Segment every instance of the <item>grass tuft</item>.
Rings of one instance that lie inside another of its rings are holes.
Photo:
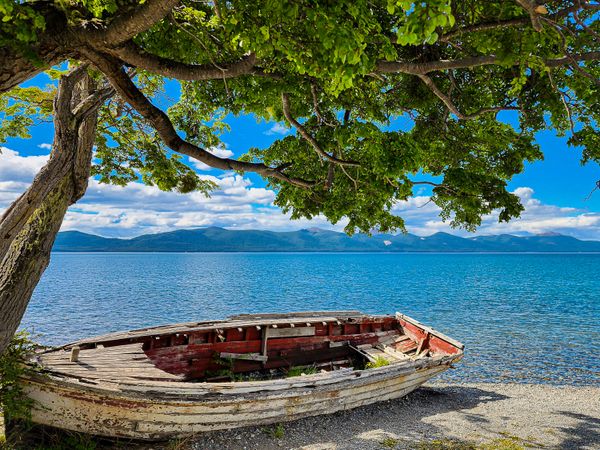
[[[473,444],[466,442],[449,439],[436,439],[436,440],[420,442],[417,447],[418,450],[478,450],[476,446]]]
[[[370,369],[375,368],[386,366],[390,364],[390,361],[383,357],[379,356],[372,362],[368,362],[365,366],[366,369]]]
[[[286,375],[287,378],[294,377],[304,375],[309,375],[318,373],[316,367],[312,366],[297,366],[295,367],[291,367],[287,370]]]
[[[501,432],[502,438],[498,438],[482,444],[478,444],[470,442],[450,439],[440,439],[436,440],[419,442],[416,448],[419,450],[524,450],[528,448],[543,448],[544,446],[533,441],[523,439],[505,432]]]
[[[9,423],[16,420],[29,422],[31,415],[30,411],[33,403],[24,393],[20,381],[21,377],[32,371],[32,367],[24,365],[24,362],[29,355],[33,353],[38,346],[31,339],[31,335],[25,331],[21,331],[15,334],[6,350],[0,356],[0,408],[4,416],[5,421]]]
[[[285,435],[285,430],[282,424],[277,424],[276,426],[267,428],[264,428],[263,431],[271,437],[277,439],[282,439]]]
[[[398,439],[387,437],[380,442],[381,445],[386,448],[392,449],[396,448],[396,447],[400,442]]]

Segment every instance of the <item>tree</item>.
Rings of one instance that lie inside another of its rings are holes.
[[[299,1],[81,0],[27,2],[0,0],[0,90],[4,115],[1,137],[26,134],[34,116],[49,117],[48,98],[54,90],[17,87],[20,83],[69,59],[75,68],[60,80],[53,111],[56,133],[52,158],[27,193],[5,212],[0,225],[2,265],[0,271],[0,352],[15,329],[42,271],[66,208],[81,195],[90,162],[91,135],[95,136],[97,162],[90,170],[103,182],[122,184],[139,179],[162,189],[209,191],[211,187],[185,164],[192,158],[217,169],[259,173],[277,191],[276,203],[295,218],[324,214],[332,222],[348,218],[347,232],[404,229],[403,220],[390,212],[396,202],[410,197],[416,184],[432,185],[432,199],[452,225],[474,229],[485,215],[497,210],[502,222],[517,216],[523,210],[518,198],[506,190],[507,183],[525,164],[544,156],[535,142],[534,133],[550,128],[570,135],[570,144],[583,148],[582,162],[598,161],[600,154],[598,123],[600,116],[600,52],[599,3],[588,1],[554,1],[541,4],[531,0],[432,0],[425,2],[386,0],[339,2]],[[215,156],[206,149],[218,142],[227,114],[251,113],[262,119],[284,121],[297,131],[264,149],[253,148],[239,160]],[[182,95],[165,113],[154,104],[164,78],[179,80]],[[404,115],[412,124],[404,130],[389,129],[392,119]],[[515,119],[510,122],[501,120],[507,114]],[[32,263],[43,253],[43,263]]]

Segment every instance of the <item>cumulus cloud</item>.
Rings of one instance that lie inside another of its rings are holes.
[[[226,147],[220,146],[218,147],[211,147],[206,149],[211,153],[221,158],[229,158],[235,154]],[[206,164],[192,159],[192,163],[195,168],[199,170],[204,171],[212,170],[212,168]]]
[[[43,144],[39,144],[38,147],[39,148],[46,150],[51,150],[52,148],[52,144],[48,143],[41,143]]]
[[[4,147],[0,147],[0,210],[5,208],[24,191],[25,191],[35,176],[48,160],[48,155],[34,156],[23,157],[17,151]]]
[[[525,209],[519,218],[506,223],[498,223],[498,213],[491,214],[483,218],[482,225],[478,228],[477,233],[482,235],[499,234],[513,234],[517,235],[530,234],[539,234],[553,232],[574,236],[583,239],[598,239],[600,235],[600,213],[591,212],[571,207],[562,207],[543,203],[538,199],[534,197],[535,193],[531,187],[518,187],[512,192],[520,197]],[[447,232],[462,235],[471,234],[461,230],[453,229],[439,218],[440,209],[425,196],[417,196],[404,202],[400,202],[394,207],[394,212],[406,220],[408,230],[414,234],[426,236],[438,232]]]
[[[68,211],[62,230],[76,230],[109,236],[129,237],[141,234],[185,228],[216,226],[239,229],[291,230],[309,227],[320,227],[341,231],[348,221],[332,225],[322,216],[310,220],[291,221],[289,216],[273,205],[275,194],[272,190],[255,186],[249,179],[232,172],[228,172],[217,176],[202,173],[201,177],[215,182],[219,188],[208,197],[200,193],[181,194],[161,191],[155,187],[132,183],[124,187],[100,184],[92,178],[86,196]],[[585,239],[598,239],[600,235],[600,214],[570,207],[562,207],[541,202],[530,187],[519,187],[513,192],[522,199],[525,210],[520,218],[507,223],[497,223],[497,213],[485,217],[477,234],[515,234],[557,232]],[[35,175],[47,161],[48,156],[23,156],[11,149],[1,147],[0,162],[0,212],[25,191]],[[453,230],[439,218],[439,208],[425,195],[418,195],[410,199],[396,204],[392,212],[404,218],[409,232],[424,236],[441,231],[464,235],[469,234],[459,230]],[[210,150],[222,157],[232,156],[233,152],[225,148]]]
[[[62,230],[76,230],[111,236],[120,236],[125,237],[176,229],[215,226],[240,229],[256,229],[287,230],[307,226],[327,226],[327,220],[319,218],[314,221],[290,222],[289,216],[283,215],[280,210],[272,205],[274,193],[270,190],[253,186],[249,180],[238,175],[229,174],[221,178],[209,177],[220,186],[209,198],[199,193],[181,194],[170,192],[163,192],[154,187],[133,183],[123,187],[99,184],[96,180],[92,180],[85,197],[67,213]]]
[[[21,156],[17,151],[4,147],[0,147],[0,180],[5,181],[31,181],[48,159],[48,155],[32,156]]]
[[[481,232],[487,234],[509,233],[514,234],[532,233],[537,234],[553,232],[575,236],[584,239],[598,239],[600,235],[600,213],[592,212],[570,207],[562,207],[543,203],[534,197],[535,191],[528,187],[519,187],[513,192],[520,197],[525,209],[520,218],[507,223],[498,223],[496,214],[490,217],[483,226]]]
[[[222,177],[202,176],[218,184],[218,189],[208,197],[198,192],[187,194],[160,191],[158,188],[137,183],[132,183],[124,187],[101,184],[91,179],[87,193],[75,208],[71,208],[65,219],[63,230],[72,229],[114,236],[131,236],[149,232],[158,232],[181,228],[203,227],[212,225],[239,228],[248,228],[259,227],[261,218],[278,215],[280,211],[271,205],[275,196],[273,191],[259,187],[254,187],[248,179],[236,174],[228,173]]]
[[[265,135],[285,135],[289,133],[290,129],[286,127],[281,123],[275,123],[270,129],[264,132]]]

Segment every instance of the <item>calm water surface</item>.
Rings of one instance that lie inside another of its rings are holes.
[[[40,340],[48,344],[57,344],[92,335],[172,322],[222,318],[242,312],[354,309],[372,313],[403,312],[465,343],[466,356],[462,363],[443,377],[450,380],[527,382],[561,384],[600,384],[600,255],[496,254],[104,254],[77,254],[57,253],[37,288],[22,325],[40,335]]]

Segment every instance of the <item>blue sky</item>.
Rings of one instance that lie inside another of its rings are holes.
[[[198,163],[190,163],[202,176],[213,180],[219,184],[219,189],[208,199],[197,193],[185,195],[161,192],[154,188],[135,183],[124,188],[102,185],[92,180],[86,196],[69,210],[62,230],[74,229],[109,236],[128,237],[146,233],[216,225],[228,228],[249,229],[293,230],[312,226],[342,230],[344,223],[330,224],[324,219],[292,221],[273,205],[274,193],[266,188],[262,178],[252,174],[244,177],[212,170]],[[545,155],[545,160],[527,165],[526,170],[511,181],[509,188],[521,197],[526,209],[522,217],[507,224],[498,224],[495,215],[485,218],[479,234],[511,233],[516,234],[558,232],[586,239],[600,239],[600,191],[596,191],[589,199],[585,201],[600,176],[600,168],[595,164],[580,166],[581,151],[566,145],[567,137],[557,137],[553,132],[543,132],[536,137]],[[32,138],[27,140],[12,139],[5,143],[0,158],[0,209],[6,208],[27,186],[44,162],[49,151],[53,132],[52,124],[42,124],[32,130]],[[285,128],[283,124],[259,122],[252,116],[228,117],[231,130],[222,137],[225,146],[211,150],[221,156],[237,157],[251,147],[265,147],[275,140],[295,131]],[[405,218],[409,232],[421,235],[444,231],[465,235],[464,231],[451,229],[439,219],[437,207],[428,201],[428,189],[420,189],[414,198],[395,207],[395,212]],[[167,95],[174,98],[177,94],[177,87],[170,82]],[[34,84],[46,84],[45,76],[40,76],[29,83]],[[401,128],[406,123],[399,119],[391,126]]]

